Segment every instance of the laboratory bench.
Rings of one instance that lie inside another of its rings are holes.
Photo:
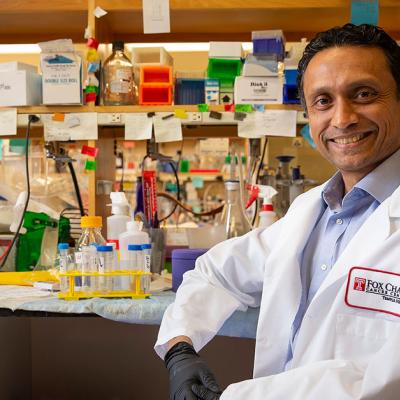
[[[119,299],[91,299],[76,301],[59,300],[55,295],[47,295],[32,288],[0,286],[0,335],[2,347],[0,369],[0,400],[28,400],[89,400],[168,399],[168,375],[163,363],[153,350],[162,316],[167,306],[173,302],[175,295],[172,291],[162,292],[143,300]],[[258,309],[250,309],[246,312],[235,312],[226,322],[216,337],[200,353],[214,372],[222,387],[234,382],[251,378],[253,361]]]

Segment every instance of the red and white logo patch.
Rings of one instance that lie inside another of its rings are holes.
[[[353,289],[356,290],[361,291],[365,291],[366,284],[366,280],[365,278],[355,277],[354,280],[354,284]]]
[[[400,274],[376,269],[361,267],[352,267],[349,272],[345,297],[345,303],[351,307],[386,313],[393,315],[400,316]]]

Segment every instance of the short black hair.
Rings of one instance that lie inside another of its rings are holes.
[[[304,74],[311,59],[319,52],[332,47],[353,46],[358,46],[376,48],[382,49],[386,57],[392,74],[397,86],[397,92],[400,98],[400,48],[394,39],[385,32],[382,28],[367,24],[356,25],[348,23],[340,27],[335,27],[326,31],[318,33],[310,42],[306,47],[298,66],[298,73],[297,82],[301,101],[306,110],[303,86],[303,82]]]

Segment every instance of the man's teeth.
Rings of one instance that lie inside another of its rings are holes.
[[[340,144],[345,144],[354,143],[360,140],[366,136],[365,132],[352,137],[344,138],[339,138],[333,139],[334,142]]]

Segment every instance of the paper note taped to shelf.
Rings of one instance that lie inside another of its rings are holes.
[[[148,114],[142,113],[134,114],[130,113],[125,114],[125,139],[134,140],[146,140],[151,139],[152,133],[153,120],[146,115]]]
[[[55,121],[52,119],[52,115],[43,115],[42,118],[44,125],[44,136],[46,141],[56,141],[79,140],[97,140],[98,136],[97,113],[75,113],[65,114],[64,121]]]
[[[10,135],[16,135],[17,131],[17,109],[13,108],[14,109],[6,109],[0,110],[0,136]]]
[[[242,121],[238,121],[238,136],[245,138],[259,138],[265,135],[266,133],[264,118],[264,112],[251,112],[253,113],[248,113],[246,118]]]
[[[265,110],[264,115],[264,122],[265,134],[268,136],[296,137],[296,131],[297,111],[291,110]]]
[[[169,0],[143,0],[143,20],[144,32],[145,34],[158,33],[170,33],[170,19]]]
[[[156,142],[162,142],[181,141],[183,138],[182,133],[182,129],[181,120],[173,116],[167,119],[163,119],[163,115],[156,115],[153,120],[154,126],[154,130],[155,138]],[[168,113],[164,115],[164,117],[169,114]]]

